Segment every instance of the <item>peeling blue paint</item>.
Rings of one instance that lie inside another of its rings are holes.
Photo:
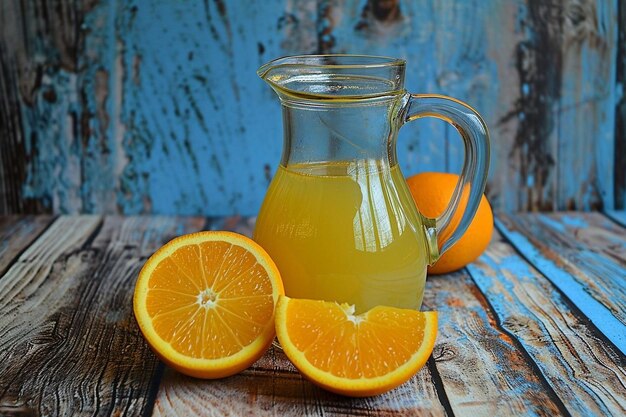
[[[245,7],[249,22],[248,31],[240,35],[232,31],[230,24],[211,1],[203,4],[140,5],[126,35],[125,66],[130,67],[137,56],[141,56],[141,68],[136,81],[127,79],[127,90],[133,93],[124,97],[125,123],[128,127],[126,148],[131,158],[122,179],[134,189],[129,193],[120,192],[117,199],[124,213],[148,211],[162,213],[223,215],[237,213],[254,214],[260,205],[266,186],[264,168],[266,164],[277,165],[282,141],[279,105],[254,72],[267,58],[258,56],[258,41],[271,45],[263,38],[275,35],[273,8],[267,5]],[[135,170],[145,174],[145,182],[135,182]],[[150,149],[135,148],[132,143],[138,138]],[[226,3],[224,12],[236,15],[241,12],[236,8],[231,11]],[[279,54],[274,48],[266,45],[264,53]],[[144,200],[149,200],[149,207],[145,207]],[[249,171],[254,175],[241,175]],[[202,28],[191,31],[187,28]],[[184,49],[180,45],[190,45]]]
[[[75,126],[81,106],[76,99],[76,75],[62,69],[47,73],[42,79],[43,88],[37,91],[33,106],[19,104],[24,122],[23,126],[26,154],[31,155],[32,163],[28,165],[26,180],[23,186],[23,196],[40,200],[46,208],[50,208],[52,212],[76,212],[81,210],[79,190],[80,184],[80,152],[73,151],[81,148]],[[52,103],[44,99],[43,95],[47,88],[53,89],[58,97],[68,97],[68,100],[60,100]],[[67,123],[68,118],[72,121]]]
[[[56,32],[41,34],[41,28],[26,18],[24,46],[18,46],[30,68],[43,74],[40,82],[30,86],[32,74],[21,74],[29,89],[19,104],[24,142],[28,154],[21,194],[58,213],[101,212],[223,215],[256,213],[264,195],[269,177],[277,166],[282,146],[281,105],[255,73],[257,67],[276,56],[321,52],[381,54],[407,59],[406,87],[410,92],[447,94],[467,102],[483,114],[492,133],[493,149],[488,194],[495,209],[510,210],[534,208],[598,208],[602,202],[612,208],[613,106],[620,92],[605,82],[615,76],[616,0],[589,3],[598,11],[583,18],[590,19],[584,39],[558,46],[571,61],[565,68],[560,89],[566,94],[545,111],[558,119],[558,129],[545,131],[550,135],[546,150],[525,142],[515,151],[524,155],[553,153],[560,157],[553,167],[539,161],[537,170],[521,176],[522,167],[509,163],[516,125],[532,122],[532,106],[511,107],[520,96],[534,96],[555,100],[550,91],[536,91],[537,85],[516,78],[515,48],[536,39],[539,22],[534,22],[527,2],[469,1],[388,2],[379,11],[363,0],[300,2],[277,0],[250,4],[243,2],[160,2],[115,0],[95,4],[77,14],[75,43],[58,46]],[[401,128],[398,153],[401,167],[406,176],[423,171],[460,171],[464,148],[455,130],[439,120],[421,120]],[[504,123],[501,118],[512,111],[513,116]]]
[[[524,286],[531,288],[542,287],[542,279],[529,269],[529,264],[516,254],[500,257],[496,260],[487,255],[482,255],[480,261],[486,268],[471,264],[467,266],[469,273],[496,313],[502,326],[517,338],[527,353],[533,360],[545,378],[550,381],[559,380],[562,385],[569,380],[577,380],[577,368],[572,369],[572,365],[562,356],[558,335],[554,335],[529,307],[517,300],[513,301],[508,297],[527,296]],[[609,414],[612,412],[601,399],[594,402],[600,414],[594,413],[586,402],[573,394],[566,405],[567,409],[571,411],[584,412],[590,415],[600,415]],[[563,316],[573,315],[572,309],[556,289],[549,289],[546,297]],[[619,328],[611,328],[612,342],[623,351],[625,339]],[[546,354],[549,350],[551,358],[560,358],[561,366],[568,374],[563,374],[559,369],[555,370],[551,364],[542,359]],[[594,397],[594,393],[587,390],[584,382],[578,386]],[[537,334],[545,337],[538,346]],[[531,297],[528,302],[538,304],[540,300],[535,300]],[[505,288],[503,290],[494,288],[494,283]],[[539,308],[553,309],[542,304]],[[509,273],[515,280],[508,278]],[[554,321],[561,321],[557,317]],[[583,369],[586,365],[580,364]],[[592,320],[596,326],[599,324]]]
[[[526,259],[568,297],[590,320],[622,353],[626,354],[626,326],[601,303],[591,296],[582,285],[575,280],[572,276],[543,255],[527,238],[518,232],[509,230],[501,221],[496,220],[496,227],[506,238],[510,240]],[[626,270],[612,263],[609,267],[615,277],[626,277]],[[521,264],[513,268],[513,272],[518,276],[522,271],[518,269],[526,267]],[[483,291],[488,289],[481,284],[480,279],[476,282]],[[599,259],[597,255],[589,253],[586,255]],[[611,263],[608,259],[602,258],[603,263]]]
[[[473,293],[474,284],[469,276],[462,271],[445,276],[430,276],[426,284],[428,288],[425,295],[425,308],[438,310],[440,332],[434,354],[438,370],[445,379],[463,378],[464,371],[475,373],[473,379],[485,379],[492,378],[493,383],[486,381],[489,386],[496,388],[506,386],[506,393],[493,398],[492,410],[497,410],[498,415],[509,415],[512,409],[510,402],[513,398],[522,402],[525,415],[538,416],[545,414],[547,405],[537,400],[537,392],[547,399],[550,397],[540,379],[535,377],[533,369],[533,377],[529,378],[528,365],[515,340],[518,336],[501,324],[501,312],[490,308],[494,300],[488,299],[486,303],[482,295]],[[458,390],[451,398],[453,407],[474,400],[477,392]],[[448,345],[461,346],[462,352],[455,353],[453,349],[449,359],[445,357],[438,357],[438,347]],[[491,360],[488,366],[481,366],[481,360],[486,349]],[[460,368],[452,368],[446,364],[448,360],[453,361],[453,367],[462,364]],[[453,369],[455,374],[448,373]]]

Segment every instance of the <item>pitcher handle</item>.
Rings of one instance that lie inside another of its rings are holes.
[[[403,110],[402,124],[423,117],[433,117],[446,121],[456,128],[464,141],[465,155],[461,174],[450,201],[444,212],[434,219],[424,218],[424,225],[430,246],[431,255],[430,264],[434,263],[440,256],[457,242],[467,229],[477,210],[486,184],[490,156],[489,135],[487,127],[481,116],[470,106],[456,99],[446,96],[430,94],[407,94],[407,100]],[[456,209],[465,208],[460,220],[452,222]]]

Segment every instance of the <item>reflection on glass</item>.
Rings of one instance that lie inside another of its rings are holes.
[[[388,162],[374,159],[360,160],[326,163],[297,164],[279,168],[267,194],[265,203],[257,221],[255,238],[268,252],[277,264],[284,278],[286,293],[292,297],[315,298],[355,304],[358,312],[382,303],[410,308],[419,308],[425,277],[425,247],[416,210],[398,166],[389,167]]]

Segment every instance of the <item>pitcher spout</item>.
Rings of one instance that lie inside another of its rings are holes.
[[[276,66],[275,62],[280,60],[280,58],[279,58],[266,63],[259,67],[256,72],[258,76],[269,84],[272,85],[271,81],[267,79],[269,74]]]

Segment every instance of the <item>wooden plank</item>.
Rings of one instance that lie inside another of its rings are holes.
[[[100,223],[100,218],[96,216],[87,216],[79,218],[59,217],[46,232],[23,252],[17,261],[7,272],[0,281],[0,310],[18,303],[24,306],[23,301],[32,296],[39,286],[44,283],[53,271],[53,262],[60,258],[62,254],[76,250],[85,242],[96,229]],[[6,313],[11,312],[10,308]],[[5,321],[4,326],[8,326]]]
[[[23,198],[20,185],[25,181],[25,151],[22,138],[21,123],[16,123],[17,115],[13,114],[14,110],[12,104],[18,102],[18,84],[14,74],[17,63],[8,57],[5,48],[0,48],[0,135],[3,139],[2,144],[2,152],[0,152],[0,214],[18,213],[23,212],[21,205]],[[2,16],[2,9],[0,9],[0,21],[3,21]]]
[[[501,233],[516,246],[517,250],[525,257],[570,299],[622,352],[626,354],[626,288],[623,283],[626,278],[626,247],[624,243],[625,230],[598,213],[572,213],[499,215],[496,224]]]
[[[18,255],[34,241],[47,226],[51,223],[53,218],[50,216],[2,216],[0,219],[0,279],[14,259]]]
[[[446,412],[439,400],[428,367],[424,367],[419,373],[406,383],[386,394],[370,398],[356,399],[339,396],[320,389],[303,378],[288,360],[280,348],[273,347],[250,368],[237,375],[220,380],[206,381],[186,377],[174,371],[166,370],[155,402],[153,416],[227,416],[236,415],[259,416],[265,415],[292,416],[403,416],[445,416]]]
[[[24,135],[22,115],[17,109],[17,105],[22,99],[19,89],[20,85],[19,67],[20,63],[16,56],[18,51],[3,47],[5,38],[18,31],[19,19],[15,19],[17,2],[4,2],[0,7],[0,69],[0,139],[2,137],[0,157],[0,214],[11,214],[42,210],[41,201],[30,201],[26,198],[22,185],[25,181],[27,176],[26,143]]]
[[[423,310],[437,310],[439,314],[439,333],[433,354],[439,376],[454,415],[461,416],[510,416],[514,415],[559,416],[568,414],[551,387],[536,371],[534,362],[528,360],[515,338],[502,327],[496,314],[472,281],[465,270],[453,274],[428,277]]]
[[[614,174],[615,188],[614,192],[615,206],[604,205],[606,209],[613,209],[626,210],[626,94],[624,94],[624,89],[626,85],[626,2],[620,1],[618,7],[617,15],[618,23],[617,58],[615,85],[616,102],[615,115],[615,125],[614,138],[615,142],[614,153],[614,163],[615,167]]]
[[[183,232],[201,229],[204,219],[148,218],[106,218],[103,223],[100,217],[61,217],[26,250],[0,281],[0,410],[19,409],[33,415],[143,415],[146,408],[150,409],[158,379],[159,364],[142,337],[132,314],[132,298],[134,282],[144,260],[165,241]]]
[[[538,18],[545,15],[554,16],[553,26],[546,29],[560,37],[553,39],[560,43],[558,56],[545,56],[546,66],[537,70],[550,73],[555,66],[560,73],[554,81],[559,82],[557,94],[558,100],[554,100],[554,131],[558,136],[558,147],[556,155],[556,210],[595,210],[614,207],[615,153],[615,134],[614,130],[616,91],[614,84],[617,54],[617,0],[596,0],[564,1],[562,11],[552,11],[543,1],[537,0]],[[541,111],[551,112],[551,108],[547,107]]]
[[[614,221],[621,225],[621,226],[626,227],[626,210],[605,210],[604,213],[605,214]]]
[[[491,244],[479,261],[468,266],[468,271],[484,296],[504,334],[515,339],[525,357],[530,359],[538,371],[537,375],[546,380],[557,395],[566,413],[573,416],[626,416],[626,357],[611,345],[583,315],[537,270],[520,257],[515,248],[506,242],[497,230]],[[513,365],[492,373],[499,378],[517,366]],[[524,383],[520,381],[512,385],[514,389]],[[552,415],[547,409],[543,415]]]
[[[113,161],[109,146],[98,147],[94,140],[89,147],[90,132],[98,133],[100,125],[109,121],[93,117],[96,111],[86,107],[86,101],[96,96],[92,83],[95,73],[84,71],[89,67],[84,53],[84,37],[89,31],[79,29],[83,23],[89,6],[83,3],[61,4],[25,2],[21,3],[9,1],[0,3],[0,53],[2,53],[0,79],[0,108],[7,106],[1,125],[2,143],[0,178],[5,184],[0,205],[6,205],[7,198],[11,213],[76,212],[90,209],[82,202],[81,187],[90,190],[90,172],[98,170],[100,192],[108,196],[108,204],[115,205],[115,199],[110,190],[115,190],[115,184],[103,181],[114,171],[108,162]],[[90,157],[100,161],[102,165],[89,163]],[[109,55],[91,54],[96,59]],[[80,86],[79,80],[87,81]]]

